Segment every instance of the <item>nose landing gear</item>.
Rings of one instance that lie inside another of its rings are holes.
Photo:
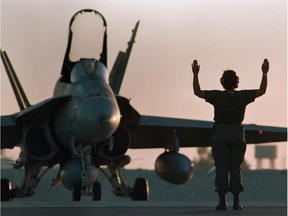
[[[83,189],[82,184],[79,182],[77,182],[74,184],[72,196],[73,197],[73,201],[81,201],[82,197],[82,193]],[[101,190],[101,186],[99,182],[94,182],[92,188],[92,200],[95,201],[101,201],[101,197],[102,193]]]

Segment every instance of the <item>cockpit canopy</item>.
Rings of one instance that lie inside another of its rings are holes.
[[[71,83],[75,83],[83,80],[90,79],[95,79],[104,81],[108,81],[108,75],[105,67],[101,62],[94,59],[79,59],[81,60],[77,62],[73,68],[71,72]]]
[[[81,59],[93,59],[97,62],[101,62],[107,68],[107,26],[105,18],[98,12],[94,10],[90,9],[84,9],[74,14],[70,21],[69,30],[69,35],[68,42],[61,73],[62,77],[61,81],[69,83],[73,80],[70,79],[71,72],[77,62],[81,62]]]

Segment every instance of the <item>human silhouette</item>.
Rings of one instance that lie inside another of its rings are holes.
[[[239,195],[243,190],[241,175],[241,165],[244,160],[245,150],[246,152],[245,131],[242,122],[245,115],[245,108],[249,103],[254,102],[255,98],[262,96],[266,92],[267,86],[267,74],[269,70],[269,63],[267,59],[264,59],[262,66],[262,79],[259,89],[249,90],[244,90],[236,91],[239,83],[239,78],[234,70],[225,70],[220,80],[220,81],[225,91],[215,90],[201,90],[198,77],[200,66],[195,59],[192,64],[193,80],[193,86],[194,94],[214,106],[214,122],[212,144],[212,153],[216,169],[215,184],[216,190],[219,195],[219,201],[216,207],[217,210],[227,210],[226,195],[229,190],[233,195],[234,200],[233,209],[236,210],[241,210],[242,206],[239,199]]]

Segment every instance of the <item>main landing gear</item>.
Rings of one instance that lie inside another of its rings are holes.
[[[30,197],[34,195],[35,194],[35,190],[37,186],[41,179],[45,174],[51,167],[47,167],[41,174],[41,165],[37,163],[33,164],[26,164],[25,167],[25,172],[24,181],[21,187],[16,187],[12,189],[12,185],[10,181],[6,179],[5,178],[1,179],[1,202],[9,202],[13,200],[15,198],[21,198]],[[20,167],[16,168],[19,169]]]
[[[149,200],[149,188],[148,181],[144,178],[137,178],[135,181],[134,186],[131,191],[131,196],[132,200],[141,201],[145,201]]]
[[[11,202],[13,198],[12,195],[12,191],[11,182],[7,179],[1,179],[1,202]]]
[[[148,201],[149,199],[149,188],[148,181],[144,178],[137,178],[134,183],[134,187],[130,188],[127,183],[124,179],[121,172],[123,167],[129,163],[130,163],[130,157],[126,155],[123,156],[123,157],[117,160],[111,162],[107,164],[108,169],[110,174],[106,174],[102,169],[101,171],[106,175],[110,182],[113,189],[113,192],[116,196],[129,197],[133,200],[142,201]]]

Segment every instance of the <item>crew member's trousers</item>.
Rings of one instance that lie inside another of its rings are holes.
[[[241,174],[241,165],[244,160],[245,150],[246,152],[245,131],[243,125],[217,125],[217,123],[214,127],[214,135],[212,141],[212,153],[215,164],[216,171],[215,182],[216,191],[225,193],[229,191],[235,194],[242,192],[243,190]]]

